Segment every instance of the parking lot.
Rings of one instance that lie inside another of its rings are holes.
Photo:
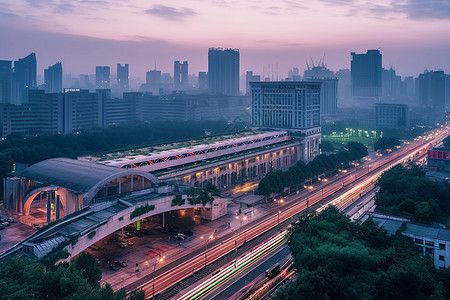
[[[0,228],[0,234],[1,238],[0,243],[0,253],[10,248],[20,242],[36,230],[31,227],[26,225],[19,222],[18,218],[13,218],[14,221],[10,223],[5,220],[0,220],[2,225]],[[4,214],[0,215],[0,219],[9,219]]]

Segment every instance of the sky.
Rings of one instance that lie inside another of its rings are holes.
[[[268,69],[273,68],[276,75],[277,66],[280,79],[286,77],[289,69],[297,66],[301,71],[306,68],[306,60],[318,61],[324,57],[327,66],[333,70],[350,68],[350,52],[362,53],[369,49],[380,49],[383,56],[383,67],[393,67],[402,76],[417,75],[425,70],[443,70],[450,74],[450,0],[381,0],[375,1],[359,0],[188,0],[0,0],[0,60],[15,60],[36,51],[38,62],[38,73],[42,74],[44,68],[58,61],[62,61],[64,73],[81,74],[94,74],[96,65],[110,65],[112,74],[116,74],[116,63],[130,63],[130,75],[145,78],[145,72],[155,68],[164,72],[173,73],[173,60],[189,61],[189,74],[207,70],[207,53],[209,47],[236,48],[240,50],[241,74],[250,69],[258,74],[268,74]]]

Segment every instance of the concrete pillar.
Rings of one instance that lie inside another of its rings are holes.
[[[133,181],[134,176],[132,174],[131,177],[131,192],[135,191],[134,190]]]
[[[119,182],[119,193],[120,195],[122,191],[121,186],[121,177],[118,178]]]
[[[145,185],[145,179],[146,178],[142,177],[142,189],[144,189]]]
[[[162,216],[162,224],[163,222],[162,226],[165,227],[165,214],[163,211]]]
[[[56,219],[57,221],[60,217],[60,195],[57,195],[56,198]]]
[[[50,223],[51,221],[51,208],[50,193],[48,192],[46,192],[47,200],[47,223]]]

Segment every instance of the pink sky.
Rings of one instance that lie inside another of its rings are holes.
[[[331,69],[350,68],[350,51],[364,52],[368,49],[382,49],[384,67],[393,66],[400,75],[417,75],[425,69],[442,69],[450,73],[450,2],[446,0],[403,0],[399,1],[337,0],[270,1],[198,0],[168,0],[162,1],[128,0],[99,1],[77,0],[0,0],[0,58],[13,60],[33,52],[37,52],[39,73],[44,67],[62,60],[64,72],[89,74],[94,73],[95,65],[111,65],[113,75],[116,63],[129,63],[131,76],[145,77],[145,71],[153,68],[156,62],[158,70],[172,73],[173,60],[189,60],[190,73],[207,70],[207,47],[239,48],[241,53],[241,73],[251,69],[260,74],[267,65],[277,64],[282,79],[292,67],[305,68],[305,59],[311,57],[318,61],[325,53],[325,60]]]

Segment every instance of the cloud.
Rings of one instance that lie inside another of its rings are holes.
[[[199,14],[197,12],[189,8],[180,8],[178,9],[176,8],[163,5],[154,5],[151,9],[147,9],[145,12],[146,14],[155,16],[165,20],[176,21],[180,21],[184,19],[189,16],[195,15]]]
[[[450,2],[447,0],[429,0],[425,1],[421,0],[408,0],[401,4],[395,4],[394,7],[398,10],[404,13],[411,19],[450,19]]]

